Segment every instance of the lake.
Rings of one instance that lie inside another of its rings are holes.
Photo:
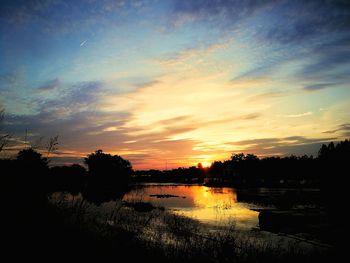
[[[200,185],[184,185],[162,184],[145,184],[137,186],[123,197],[123,201],[138,201],[149,202],[156,206],[160,206],[166,208],[175,213],[189,217],[198,220],[203,223],[218,226],[224,226],[231,221],[235,223],[236,228],[241,229],[252,229],[258,227],[259,222],[258,217],[259,212],[252,210],[263,208],[251,203],[237,202],[237,192],[234,188],[224,187],[208,187]]]

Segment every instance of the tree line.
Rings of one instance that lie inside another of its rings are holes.
[[[168,170],[139,170],[134,173],[133,181],[152,182],[171,182],[194,183],[200,183],[204,182],[208,185],[215,186],[235,186],[258,187],[292,186],[311,187],[320,187],[323,182],[329,179],[330,173],[335,180],[341,180],[342,171],[340,171],[350,160],[350,144],[349,140],[345,140],[338,143],[323,144],[316,157],[307,155],[299,156],[292,155],[283,157],[277,156],[260,158],[253,154],[246,154],[242,153],[232,154],[230,159],[222,161],[214,161],[209,168],[204,168],[200,165],[187,168],[179,168]]]
[[[85,166],[75,164],[68,166],[57,166],[49,167],[49,158],[45,157],[33,148],[24,149],[18,152],[16,158],[10,159],[0,159],[0,168],[2,172],[1,181],[6,182],[11,186],[18,185],[23,186],[22,193],[30,188],[37,193],[44,192],[37,188],[43,189],[47,192],[54,192],[65,191],[75,194],[82,193],[87,198],[93,200],[103,200],[117,196],[118,190],[122,193],[126,190],[131,182],[166,182],[189,183],[203,183],[214,186],[272,187],[276,186],[321,187],[323,183],[342,181],[344,172],[350,160],[350,143],[348,139],[337,143],[322,144],[317,157],[309,156],[266,157],[260,158],[252,154],[233,154],[229,160],[213,162],[209,168],[203,168],[201,164],[185,168],[179,168],[168,170],[140,170],[134,171],[130,162],[117,155],[108,154],[98,150],[88,155],[84,160]],[[2,186],[6,188],[4,182]]]
[[[86,200],[97,203],[108,201],[122,196],[128,188],[133,170],[130,162],[117,155],[106,154],[102,150],[98,150],[84,158],[84,162],[88,169],[78,164],[66,166],[57,166],[49,167],[49,158],[45,157],[33,148],[27,148],[18,152],[16,158],[6,159],[0,159],[1,180],[1,188],[11,199],[11,203],[17,199],[19,203],[26,199],[30,213],[34,213],[37,209],[30,204],[36,206],[40,211],[47,201],[47,196],[55,192],[68,192],[74,195],[81,193]]]

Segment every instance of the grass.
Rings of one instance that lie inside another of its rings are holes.
[[[314,250],[305,250],[296,244],[289,243],[288,245],[278,242],[268,241],[257,234],[247,234],[236,230],[234,222],[230,223],[225,228],[211,229],[195,220],[179,215],[175,215],[164,209],[142,202],[124,202],[120,201],[105,203],[99,206],[88,203],[80,197],[68,198],[64,195],[56,196],[50,200],[54,208],[57,217],[64,221],[64,225],[78,232],[77,236],[84,236],[83,241],[94,244],[90,250],[105,256],[109,255],[118,257],[122,255],[131,261],[148,260],[155,262],[272,262],[308,262],[328,255],[328,251]],[[81,242],[82,238],[78,238],[75,242]]]

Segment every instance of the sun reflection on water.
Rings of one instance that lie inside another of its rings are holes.
[[[252,228],[258,226],[258,212],[251,210],[249,204],[237,202],[237,193],[235,189],[231,188],[210,188],[205,186],[193,185],[147,185],[139,189],[136,189],[128,193],[123,199],[127,201],[141,201],[150,202],[155,205],[164,207],[170,209],[176,213],[196,219],[204,223],[215,225],[221,225],[226,224],[229,222],[234,222],[237,228],[246,229]]]

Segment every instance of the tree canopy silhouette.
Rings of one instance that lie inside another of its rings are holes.
[[[69,166],[55,166],[50,169],[50,190],[53,192],[57,191],[68,192],[74,195],[78,194],[82,191],[86,181],[87,173],[86,168],[78,164],[73,164]]]
[[[88,167],[90,175],[94,176],[98,176],[105,179],[115,179],[119,182],[124,183],[128,181],[130,176],[132,172],[132,167],[130,162],[117,155],[112,156],[111,154],[105,154],[102,150],[98,150],[93,153],[89,155],[84,159]]]
[[[350,161],[350,142],[349,140],[345,140],[338,143],[336,145],[332,142],[327,145],[323,144],[318,153],[318,158],[322,160],[333,161]]]
[[[85,163],[88,167],[89,176],[88,183],[87,191],[85,191],[85,197],[91,201],[97,202],[101,202],[116,198],[123,194],[127,188],[133,171],[131,164],[128,160],[123,159],[121,156],[108,154],[102,152],[102,150],[98,150],[93,153],[89,155],[84,159]]]
[[[17,161],[26,168],[29,168],[37,170],[37,171],[47,169],[48,165],[48,159],[43,157],[40,153],[36,151],[32,148],[27,148],[29,149],[24,149],[18,152],[17,157]]]

